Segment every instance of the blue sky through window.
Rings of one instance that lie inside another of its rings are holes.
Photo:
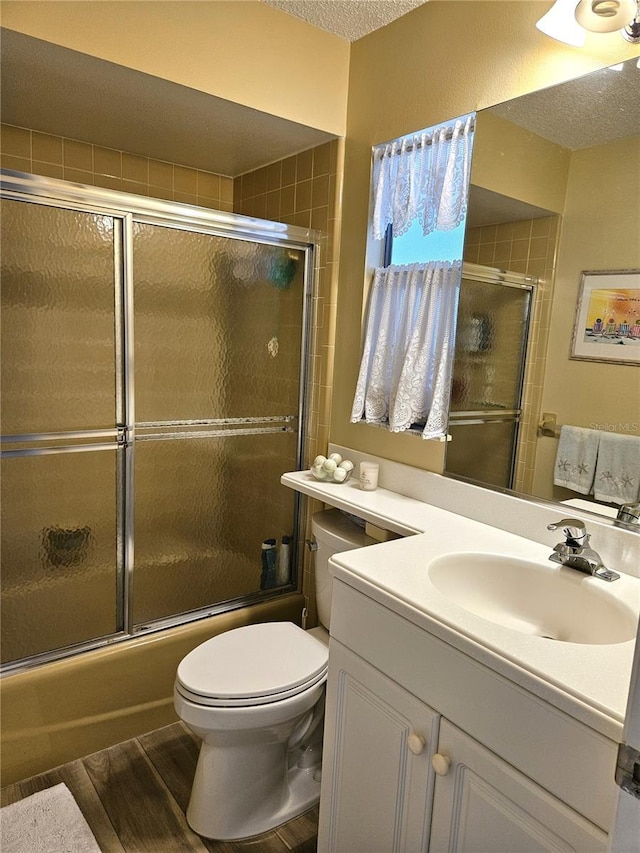
[[[435,231],[426,236],[422,234],[422,224],[416,219],[405,234],[399,237],[393,237],[391,263],[399,265],[434,260],[458,260],[462,258],[465,228],[465,219],[459,226],[449,231]]]

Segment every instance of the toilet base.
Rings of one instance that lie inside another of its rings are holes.
[[[263,814],[254,816],[247,815],[242,825],[242,835],[220,832],[218,827],[212,825],[210,812],[196,807],[197,815],[192,808],[193,798],[187,811],[187,821],[194,832],[203,837],[223,841],[238,841],[253,837],[271,830],[302,814],[317,804],[320,797],[320,765],[307,768],[291,767],[287,773],[287,781],[288,795],[282,805],[274,813],[267,815]]]

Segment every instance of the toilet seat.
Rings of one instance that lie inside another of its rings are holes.
[[[178,666],[176,690],[187,699],[197,704],[215,707],[244,707],[276,702],[304,692],[325,680],[327,671],[328,651],[324,644],[291,622],[272,622],[246,626],[228,631],[205,642],[188,654]]]

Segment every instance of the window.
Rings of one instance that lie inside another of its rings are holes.
[[[418,429],[424,438],[445,438],[447,428],[458,294],[460,280],[474,122],[474,115],[464,116],[448,126],[434,127],[374,148],[372,238],[385,241],[383,265],[374,271],[369,297],[363,353],[350,420],[376,424],[398,432]]]

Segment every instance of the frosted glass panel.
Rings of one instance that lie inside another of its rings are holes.
[[[462,279],[458,313],[451,411],[473,411],[485,409],[512,409],[519,408],[523,361],[526,344],[530,291],[510,287]]]
[[[140,422],[295,414],[298,409],[302,330],[304,256],[300,251],[169,228],[136,223],[134,227],[136,420]]]
[[[114,222],[112,217],[8,200],[1,200],[2,230],[2,345],[2,433],[7,434],[35,433],[113,427],[115,420],[114,267]]]
[[[1,600],[2,658],[4,662],[96,638],[116,631],[117,543],[116,520],[116,450],[2,459],[1,493],[2,548],[2,595]]]
[[[498,487],[510,488],[517,426],[515,421],[493,423],[456,425],[450,423],[448,431],[452,437],[447,446],[446,459],[446,472]]]
[[[293,534],[294,493],[280,485],[280,476],[296,465],[296,435],[285,433],[204,439],[137,442],[136,449],[134,620],[137,624],[233,599],[260,590],[261,546],[265,539],[274,538],[280,543],[282,536]]]

